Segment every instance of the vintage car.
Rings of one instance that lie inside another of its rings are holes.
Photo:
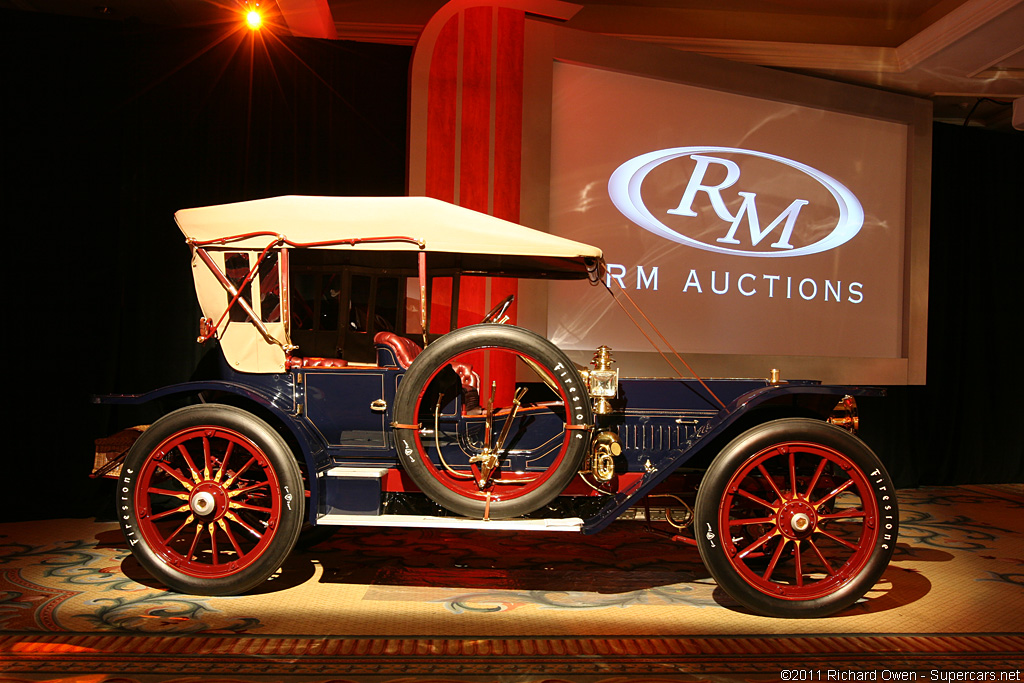
[[[596,348],[591,368],[580,368],[546,338],[506,322],[510,295],[475,324],[459,327],[458,291],[476,276],[578,279],[581,287],[606,285],[601,250],[433,199],[418,197],[368,198],[289,196],[178,211],[175,217],[191,249],[193,278],[203,314],[199,338],[220,360],[216,375],[140,394],[98,397],[102,404],[138,404],[174,396],[186,405],[154,421],[123,456],[102,468],[116,480],[117,517],[137,561],[158,580],[181,593],[233,595],[253,588],[276,572],[304,532],[336,525],[451,528],[596,533],[618,519],[647,520],[636,528],[696,546],[710,574],[732,598],[756,613],[784,617],[818,617],[849,607],[877,583],[895,548],[898,514],[892,481],[876,456],[856,435],[856,397],[881,391],[767,377],[763,379],[622,378],[608,347]]]

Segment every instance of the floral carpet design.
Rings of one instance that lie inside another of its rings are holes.
[[[881,582],[861,602],[837,616],[815,620],[777,620],[750,614],[731,601],[711,580],[694,548],[645,531],[641,522],[619,522],[593,537],[563,532],[507,532],[341,528],[328,540],[294,553],[278,575],[248,595],[224,598],[181,595],[166,591],[135,564],[115,524],[76,519],[0,524],[0,681],[70,680],[81,674],[117,674],[127,681],[187,680],[214,674],[225,681],[242,671],[299,680],[382,680],[379,676],[430,675],[436,680],[492,680],[511,671],[541,680],[588,676],[586,680],[623,682],[631,676],[672,676],[672,680],[720,680],[715,676],[744,673],[744,680],[776,680],[782,667],[815,664],[855,667],[900,666],[909,671],[928,665],[953,670],[967,663],[991,671],[1020,671],[1024,653],[1024,485],[921,488],[900,491],[901,527],[896,553]]]

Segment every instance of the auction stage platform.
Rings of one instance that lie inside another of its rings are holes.
[[[901,529],[896,553],[881,582],[861,602],[832,618],[786,621],[753,615],[731,601],[710,579],[695,548],[644,531],[642,522],[620,521],[595,536],[558,532],[340,527],[327,541],[294,552],[278,575],[245,596],[213,598],[172,593],[153,581],[134,561],[116,524],[80,518],[0,524],[0,681],[109,681],[151,683],[174,681],[391,682],[428,679],[434,681],[575,681],[622,683],[627,681],[922,680],[1019,680],[1024,666],[1024,484],[901,489]]]

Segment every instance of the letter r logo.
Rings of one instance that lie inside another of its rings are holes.
[[[721,196],[721,190],[730,187],[739,179],[741,173],[738,165],[730,160],[697,154],[693,154],[689,156],[697,162],[678,207],[666,213],[691,217],[698,217],[697,213],[693,211],[692,205],[697,193],[701,191],[706,192],[716,213],[722,220],[732,222],[736,218],[729,213]],[[724,180],[716,185],[708,185],[704,183],[704,178],[711,163],[726,166],[726,176]]]

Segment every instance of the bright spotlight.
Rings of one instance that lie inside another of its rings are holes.
[[[250,30],[258,30],[262,25],[263,19],[259,11],[255,9],[250,9],[246,14],[246,23]]]

